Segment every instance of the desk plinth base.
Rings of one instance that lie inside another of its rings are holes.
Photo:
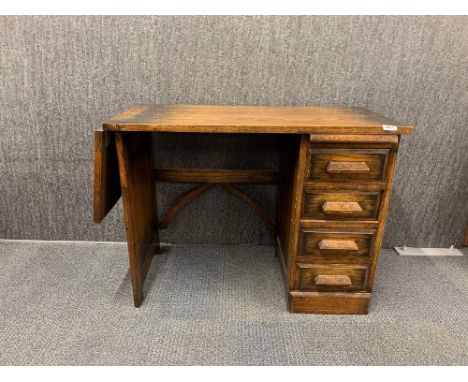
[[[295,313],[308,313],[331,314],[367,314],[370,300],[370,293],[351,293],[329,292],[311,292],[291,291],[289,295],[288,307],[290,312]]]

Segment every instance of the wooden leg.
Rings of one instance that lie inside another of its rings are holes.
[[[154,254],[159,247],[159,238],[153,162],[151,138],[151,133],[145,133],[117,132],[115,136],[125,219],[132,287],[135,307],[140,307],[143,297],[143,284]]]

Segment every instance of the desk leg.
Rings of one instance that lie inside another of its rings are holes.
[[[135,307],[140,307],[143,297],[143,284],[154,254],[159,248],[159,240],[158,223],[153,165],[151,133],[118,132],[115,134],[120,180],[123,200],[131,279]]]

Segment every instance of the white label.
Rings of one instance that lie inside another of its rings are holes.
[[[387,125],[383,124],[382,127],[383,125],[383,130],[388,131],[397,131],[398,129],[398,127],[394,125]]]

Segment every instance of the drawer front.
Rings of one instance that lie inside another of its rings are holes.
[[[303,198],[302,218],[306,219],[327,220],[377,220],[380,201],[381,192],[364,192],[354,191],[326,192],[305,190]]]
[[[358,232],[352,232],[346,231],[338,232],[331,230],[310,230],[302,229],[299,236],[299,245],[298,256],[302,257],[304,261],[315,260],[346,261],[369,260],[374,239],[375,231],[369,230]]]
[[[296,289],[306,291],[348,291],[365,290],[366,281],[368,270],[367,266],[361,266],[355,265],[351,266],[341,265],[316,265],[304,264],[298,263],[297,268]]]
[[[317,149],[311,148],[309,154],[310,160],[307,177],[309,181],[317,180],[339,182],[354,181],[385,181],[388,159],[390,150],[386,149],[352,149]]]

